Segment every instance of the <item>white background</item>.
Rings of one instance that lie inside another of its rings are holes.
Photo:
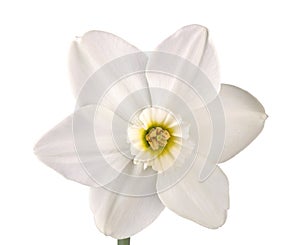
[[[1,190],[0,211],[0,244],[87,244],[116,244],[115,240],[98,232],[94,224],[88,201],[88,188],[67,180],[38,161],[32,150],[34,143],[47,131],[72,112],[75,101],[70,91],[67,67],[68,46],[74,37],[92,29],[109,31],[122,37],[143,50],[151,50],[162,40],[184,25],[198,23],[208,27],[218,52],[222,70],[222,82],[237,85],[255,95],[264,105],[269,116],[262,134],[243,152],[222,166],[230,181],[231,206],[226,224],[218,230],[209,230],[182,218],[167,210],[150,226],[132,238],[132,244],[245,244],[299,244],[300,194],[299,130],[300,120],[299,114],[300,98],[299,94],[300,72],[300,19],[298,1],[189,1],[93,1],[1,1],[0,6],[0,96],[1,108],[0,133],[1,155],[0,186]]]

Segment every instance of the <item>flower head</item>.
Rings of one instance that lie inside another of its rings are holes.
[[[73,180],[91,187],[91,208],[94,214],[97,227],[105,234],[120,239],[132,236],[153,222],[165,206],[181,216],[209,228],[217,228],[224,224],[229,206],[228,180],[218,165],[234,156],[247,146],[262,130],[266,116],[263,106],[249,93],[232,85],[220,84],[218,64],[215,52],[206,28],[198,25],[191,25],[182,28],[160,44],[154,52],[142,52],[122,39],[109,33],[98,31],[91,31],[74,41],[70,51],[70,70],[72,85],[77,101],[76,110],[42,138],[35,147],[35,151],[40,160],[69,179]]]

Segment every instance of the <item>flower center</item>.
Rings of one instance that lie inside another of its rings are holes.
[[[179,115],[176,117],[166,109],[153,107],[149,107],[137,112],[131,119],[127,129],[128,143],[130,143],[130,151],[133,158],[133,164],[142,164],[145,170],[146,169],[151,166],[153,170],[160,173],[167,170],[176,163],[181,165],[186,156],[188,156],[192,147],[189,141],[187,141],[189,134],[189,125],[183,122]]]
[[[170,137],[170,135],[168,131],[163,129],[160,127],[153,127],[148,133],[145,137],[146,140],[150,146],[154,151],[162,149],[166,146]]]

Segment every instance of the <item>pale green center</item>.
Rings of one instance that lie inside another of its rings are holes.
[[[150,146],[154,151],[162,149],[166,146],[170,137],[170,135],[168,131],[163,129],[160,127],[153,127],[148,133],[145,137],[146,140]]]

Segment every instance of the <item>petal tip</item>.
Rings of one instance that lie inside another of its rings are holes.
[[[38,157],[39,156],[41,151],[42,145],[41,143],[42,139],[41,139],[38,141],[37,142],[33,147],[33,153]]]
[[[226,222],[227,218],[227,213],[228,209],[227,209],[225,210],[224,210],[222,218],[217,223],[211,227],[209,228],[212,229],[218,229],[222,227]]]
[[[201,29],[208,32],[208,28],[202,25],[198,24],[188,24],[190,25],[183,26],[182,29],[199,29],[200,30]]]

